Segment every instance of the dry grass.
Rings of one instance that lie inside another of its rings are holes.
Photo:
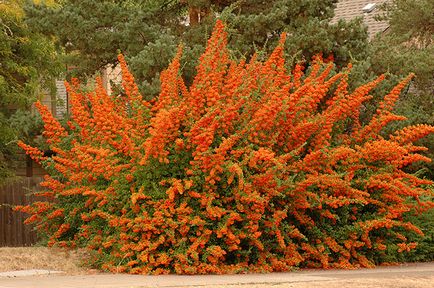
[[[83,263],[86,256],[85,252],[74,250],[69,251],[56,248],[38,247],[19,247],[15,248],[9,247],[0,247],[0,272],[20,270],[37,269],[41,269],[63,271],[70,275],[79,274],[87,274],[91,271],[83,266]]]

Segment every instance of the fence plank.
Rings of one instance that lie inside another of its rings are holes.
[[[1,193],[0,191],[0,231],[3,231],[1,232],[0,233],[0,246],[2,246],[2,243],[6,243],[6,235],[5,233],[1,233],[5,230],[6,224],[6,207],[3,206],[6,201],[5,197],[5,193]]]
[[[6,218],[6,239],[7,243],[11,243],[13,242],[12,239],[12,208],[10,207],[11,203],[11,196],[14,186],[11,186],[11,189],[8,189],[8,193],[6,195],[6,209],[7,213]]]
[[[44,200],[29,194],[33,192],[42,190],[39,184],[44,179],[41,177],[24,177],[19,180],[11,183],[4,184],[0,186],[0,246],[28,246],[34,244],[37,240],[36,234],[32,227],[23,223],[26,217],[24,213],[12,211],[12,207],[15,205],[27,205],[35,201],[44,201]]]
[[[30,228],[28,227],[30,226],[24,225],[23,230],[23,246],[28,246],[32,244],[31,240],[31,234],[30,236],[31,231],[26,231]],[[26,197],[25,193],[21,193],[21,203],[26,203]],[[19,213],[20,217],[20,223],[23,223],[25,219],[24,214],[25,213]]]

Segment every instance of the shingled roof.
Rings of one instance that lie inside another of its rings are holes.
[[[368,29],[369,38],[372,39],[377,33],[384,32],[389,26],[386,21],[376,21],[374,18],[375,16],[380,14],[381,12],[378,7],[381,4],[389,0],[340,0],[337,4],[335,11],[335,15],[331,22],[332,23],[336,23],[340,19],[349,20],[353,19],[357,17],[362,17],[364,22]],[[371,3],[375,5],[375,9],[368,13],[364,13],[363,9],[366,5]]]

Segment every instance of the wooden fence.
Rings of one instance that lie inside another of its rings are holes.
[[[37,241],[36,233],[31,226],[22,224],[26,217],[24,213],[13,211],[12,207],[15,205],[25,205],[37,201],[41,201],[41,197],[35,197],[32,192],[38,191],[42,188],[38,185],[43,179],[42,177],[23,177],[18,180],[13,182],[0,185],[0,247],[5,246],[15,247],[20,246],[29,246],[33,244]]]

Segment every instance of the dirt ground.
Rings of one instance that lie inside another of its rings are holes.
[[[35,269],[52,270],[63,271],[70,275],[83,274],[88,273],[90,269],[86,269],[83,265],[83,260],[85,256],[85,252],[75,251],[67,251],[55,248],[39,247],[0,247],[0,272]]]

